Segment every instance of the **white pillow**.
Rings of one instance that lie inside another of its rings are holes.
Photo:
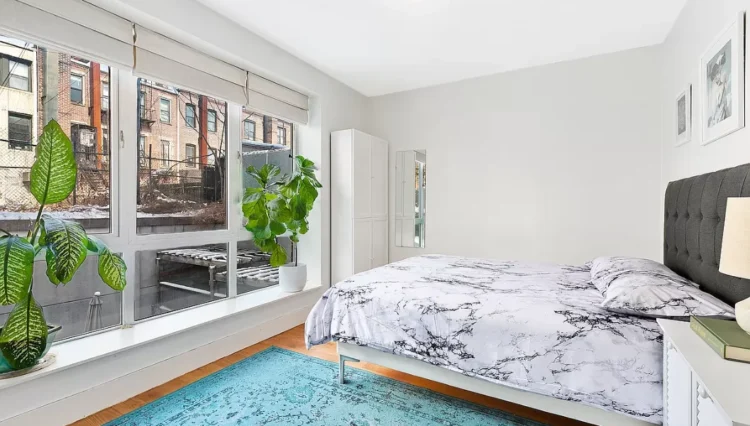
[[[668,282],[681,285],[687,285],[698,287],[697,284],[677,274],[663,264],[651,260],[645,259],[625,257],[600,257],[591,261],[591,272],[592,282],[603,295],[612,283],[619,279],[627,278],[629,282],[638,282],[642,285],[657,282]]]
[[[713,296],[700,290],[696,284],[678,275],[662,264],[644,259],[620,258],[597,258],[592,263],[592,281],[605,295],[601,307],[615,312],[654,317],[718,316],[730,318],[734,318],[734,309],[730,306]]]

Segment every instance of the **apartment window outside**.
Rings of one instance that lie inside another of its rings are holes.
[[[33,146],[32,141],[33,137],[32,122],[32,117],[28,115],[9,112],[8,117],[8,135],[9,140],[8,145],[10,149],[31,151]]]
[[[216,122],[217,118],[216,111],[214,110],[208,110],[207,119],[207,121],[208,131],[211,132],[215,133],[217,130],[217,124]]]
[[[244,139],[252,141],[255,140],[256,125],[254,121],[250,120],[245,120],[244,123]]]
[[[277,130],[278,139],[277,142],[280,145],[286,145],[286,128],[282,127],[278,127]]]
[[[170,99],[160,98],[160,121],[167,124],[171,122],[171,104]]]
[[[140,92],[139,95],[138,99],[139,105],[139,118],[144,119],[146,118],[145,97],[145,92]]]
[[[139,136],[138,147],[139,163],[141,166],[145,166],[146,154],[146,147],[145,149],[146,143],[145,145],[146,138],[143,134]]]
[[[71,74],[70,77],[70,101],[75,104],[83,104],[83,91],[84,89],[83,76],[79,75]]]
[[[110,88],[108,83],[103,83],[102,86],[101,107],[103,111],[108,111],[109,109]]]
[[[163,168],[167,168],[169,167],[170,157],[170,143],[171,142],[162,140],[161,143],[161,167]]]
[[[185,117],[186,125],[191,128],[196,128],[196,109],[195,105],[191,104],[186,104],[185,115]]]
[[[31,91],[31,75],[30,73],[31,67],[29,62],[11,59],[8,62],[8,68],[9,72],[8,79],[8,87],[15,89],[26,91]]]
[[[186,150],[185,154],[187,165],[190,167],[195,167],[196,165],[196,146],[192,144],[186,144],[185,148]]]

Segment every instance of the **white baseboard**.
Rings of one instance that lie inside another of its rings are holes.
[[[302,324],[319,295],[316,293],[274,303],[209,324],[205,326],[167,337],[159,341],[73,368],[10,388],[6,394],[0,395],[3,407],[16,407],[18,413],[0,421],[1,426],[56,425],[67,425],[169,381],[195,369]]]

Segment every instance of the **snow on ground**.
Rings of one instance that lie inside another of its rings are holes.
[[[108,207],[90,206],[75,206],[67,210],[61,211],[45,211],[46,214],[59,219],[106,219],[110,216]],[[26,211],[18,212],[0,211],[0,220],[34,220],[37,215],[37,211]],[[137,218],[148,217],[191,217],[196,215],[198,208],[194,210],[168,213],[151,213],[137,212]]]

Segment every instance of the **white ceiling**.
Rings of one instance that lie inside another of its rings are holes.
[[[199,1],[367,96],[380,95],[506,71],[661,43],[665,39],[686,0],[271,0],[199,0]]]

